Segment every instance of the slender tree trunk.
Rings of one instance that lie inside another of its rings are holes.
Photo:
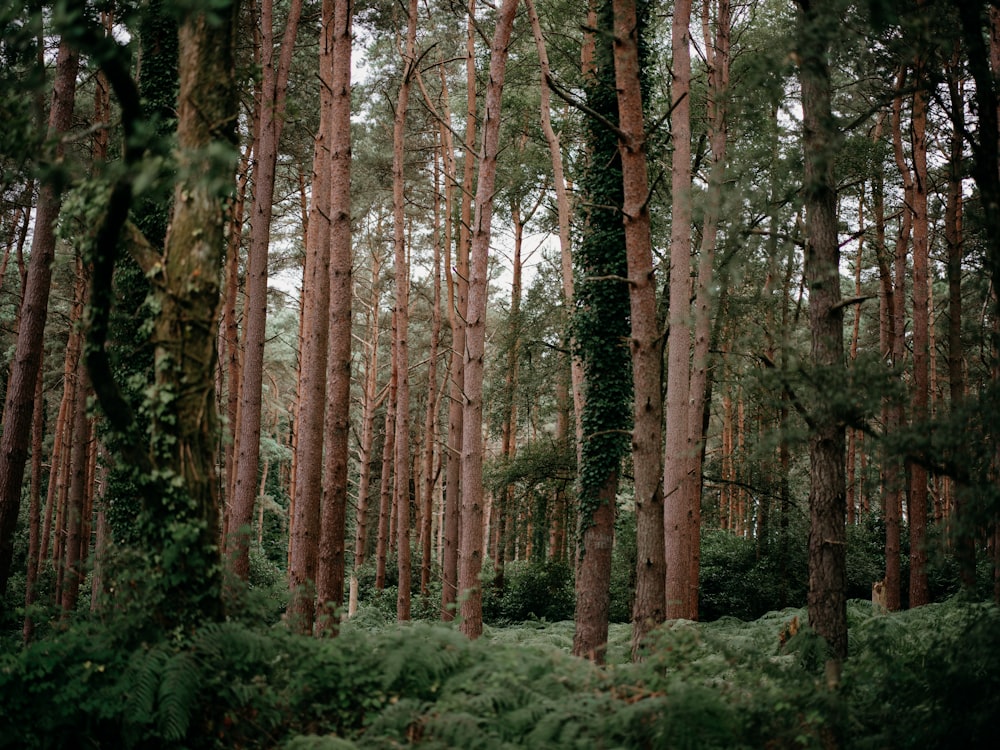
[[[662,473],[661,448],[662,398],[661,394],[662,356],[656,306],[656,285],[653,265],[649,207],[649,188],[642,88],[640,78],[640,29],[634,0],[616,0],[614,4],[614,60],[620,129],[619,151],[621,157],[624,201],[623,215],[629,283],[634,409],[632,440],[637,530],[637,558],[636,591],[632,617],[632,656],[637,660],[645,635],[665,618]]]
[[[25,616],[22,633],[24,644],[29,643],[33,637],[34,625],[30,610],[36,599],[36,586],[39,568],[39,555],[41,523],[41,482],[45,408],[43,384],[43,373],[40,368],[36,382],[35,401],[33,409],[32,425],[31,472],[29,495],[29,537],[25,594]]]
[[[409,322],[409,272],[405,209],[405,129],[411,84],[416,71],[416,48],[417,0],[409,0],[402,77],[394,115],[393,146],[393,192],[395,289],[394,348],[397,369],[395,438],[394,443],[395,485],[394,496],[397,513],[397,559],[399,578],[397,602],[397,619],[403,622],[410,619],[411,562],[410,557],[410,497],[409,358],[408,336]]]
[[[387,404],[384,427],[384,440],[381,469],[379,517],[376,556],[376,589],[380,591],[385,588],[386,565],[389,552],[392,527],[391,517],[393,505],[392,500],[392,483],[396,410],[396,389],[397,369],[395,351],[393,347],[391,358],[391,372],[388,387]]]
[[[912,131],[914,170],[914,184],[912,208],[913,218],[913,359],[914,378],[912,402],[912,423],[918,427],[929,418],[929,347],[930,333],[928,284],[929,262],[928,174],[927,163],[927,99],[925,63],[922,58],[917,61],[915,71],[915,90],[913,96]],[[911,608],[929,603],[927,556],[928,472],[922,463],[914,461],[910,463],[909,527],[910,537],[910,576],[909,591]]]
[[[428,597],[431,574],[433,498],[435,483],[434,461],[437,436],[438,391],[437,378],[437,364],[441,324],[441,258],[442,252],[440,190],[440,165],[435,155],[434,230],[432,285],[432,313],[427,378],[427,400],[424,424],[423,473],[423,489],[422,493],[423,507],[421,535],[421,595]]]
[[[804,189],[807,224],[805,272],[809,293],[809,307],[812,341],[811,354],[818,377],[840,383],[843,369],[843,310],[840,304],[839,265],[834,164],[839,148],[839,133],[832,113],[830,72],[827,57],[831,42],[830,30],[838,13],[833,5],[803,1],[800,6],[798,54],[803,113]],[[810,432],[810,506],[808,612],[810,625],[826,640],[829,648],[828,677],[833,683],[839,680],[840,665],[847,655],[845,483],[845,429],[839,413],[825,410],[814,414]]]
[[[501,103],[509,43],[519,0],[503,0],[497,19],[491,50],[489,75],[486,95],[471,247],[464,378],[465,407],[463,417],[462,468],[462,514],[459,562],[459,588],[465,595],[460,608],[462,618],[461,631],[472,639],[482,635],[482,594],[479,577],[482,564],[483,446],[483,377],[488,276],[488,262],[497,156],[499,151]]]
[[[314,624],[322,490],[324,422],[327,404],[326,384],[330,311],[331,153],[333,134],[334,0],[324,0],[320,38],[320,123],[314,145],[312,180],[302,298],[302,344],[299,370],[295,475],[289,544],[289,584],[293,593],[288,605],[288,613],[294,628],[303,633],[311,632]]]
[[[369,305],[369,338],[366,346],[367,354],[363,395],[361,436],[359,446],[359,456],[360,470],[357,508],[353,574],[350,581],[351,601],[356,606],[358,590],[358,574],[365,561],[368,537],[368,508],[371,489],[371,472],[375,427],[375,412],[381,402],[377,393],[378,369],[378,351],[380,339],[380,311],[381,289],[379,278],[382,264],[377,247],[373,244],[372,256],[371,297]],[[349,606],[349,615],[353,616],[355,610]],[[381,220],[379,220],[379,236],[381,236]]]
[[[551,96],[548,81],[551,75],[547,51],[538,16],[533,0],[525,0],[539,58],[541,78],[540,87],[541,124],[549,150],[553,171],[553,178],[557,209],[560,249],[560,266],[562,285],[563,303],[566,310],[572,310],[575,297],[575,285],[573,275],[570,232],[571,207],[564,172],[560,140],[551,123]],[[578,356],[570,356],[570,386],[572,390],[577,456],[579,462],[582,441],[582,418],[584,391],[583,365]],[[575,349],[571,342],[570,349]]]
[[[672,197],[670,251],[669,315],[665,457],[664,523],[666,550],[666,608],[668,618],[697,619],[697,609],[692,607],[690,584],[698,539],[691,537],[696,510],[688,504],[694,496],[688,487],[695,478],[689,475],[695,448],[690,439],[690,369],[691,341],[689,320],[691,313],[690,257],[691,253],[691,166],[690,91],[691,73],[689,28],[691,12],[691,0],[678,0],[674,5],[672,28],[673,57],[671,95],[672,117]]]
[[[446,477],[444,551],[442,571],[442,620],[449,621],[455,618],[459,588],[459,550],[461,543],[462,509],[462,451],[464,428],[463,422],[465,411],[464,372],[469,286],[469,254],[472,220],[472,200],[476,163],[472,149],[476,137],[477,115],[477,94],[475,62],[475,41],[477,33],[475,18],[475,0],[468,0],[466,43],[466,95],[467,105],[464,141],[463,174],[459,213],[460,218],[455,267],[456,280],[448,286],[455,298],[449,306],[449,316],[452,338],[449,372],[450,386],[448,444],[448,460]],[[446,272],[450,274],[452,266],[448,263]],[[449,147],[448,152],[454,155],[454,149]]]
[[[14,535],[21,502],[23,480],[29,445],[25,436],[30,434],[37,378],[41,362],[55,248],[55,223],[61,207],[61,196],[56,186],[48,183],[42,185],[37,204],[30,259],[25,283],[13,360],[11,364],[3,415],[3,426],[0,438],[0,597],[5,593],[11,569]],[[79,56],[64,39],[57,54],[55,78],[48,124],[48,135],[55,145],[55,160],[62,157],[61,135],[71,129]]]
[[[948,69],[948,84],[952,110],[951,114],[953,126],[950,142],[948,170],[948,184],[945,214],[945,240],[947,251],[948,309],[948,364],[950,405],[953,413],[961,407],[965,395],[964,362],[964,350],[962,340],[962,263],[964,252],[963,219],[964,209],[962,189],[965,120],[964,89],[958,57],[960,50],[956,49],[955,57]],[[963,588],[970,591],[976,587],[976,553],[975,530],[967,516],[965,489],[952,477],[953,503],[952,520],[956,554],[960,567],[960,578]]]
[[[318,602],[328,618],[342,605],[345,574],[345,528],[347,515],[352,316],[352,250],[350,178],[351,174],[351,63],[352,3],[348,0],[337,0],[333,10],[332,29],[333,65],[331,73],[332,89],[330,187],[329,338],[326,376],[328,405],[324,423],[325,443],[317,586]],[[336,632],[336,619],[330,619],[322,626],[325,631]]]
[[[244,311],[243,365],[240,381],[239,428],[235,481],[230,509],[226,546],[234,574],[245,581],[249,573],[249,530],[255,505],[259,470],[264,345],[266,336],[268,254],[278,148],[284,123],[287,86],[302,0],[292,0],[280,46],[280,59],[275,63],[275,26],[273,0],[263,0],[261,8],[261,26],[263,30],[262,85],[259,107],[257,149],[254,155],[254,186],[251,213],[250,247],[248,251]]]

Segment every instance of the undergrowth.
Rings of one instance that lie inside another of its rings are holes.
[[[1000,616],[996,607],[951,601],[892,616],[877,613],[868,602],[851,602],[850,654],[839,689],[830,690],[824,676],[824,650],[806,626],[804,610],[775,611],[749,623],[726,617],[708,625],[679,622],[656,631],[640,664],[627,663],[629,634],[627,625],[612,626],[608,667],[600,668],[569,655],[573,624],[564,622],[488,628],[484,638],[470,643],[453,628],[430,623],[376,627],[372,622],[349,621],[335,640],[295,636],[281,625],[254,624],[250,618],[205,626],[192,633],[175,632],[155,642],[135,643],[115,623],[79,622],[30,646],[0,656],[0,747],[247,748],[385,748],[407,746],[430,748],[822,748],[830,743],[859,748],[992,747],[993,725],[1000,712]]]

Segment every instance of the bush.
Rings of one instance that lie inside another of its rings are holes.
[[[558,561],[529,562],[516,561],[507,564],[505,568],[505,585],[503,591],[499,591],[491,584],[484,587],[483,609],[485,621],[495,624],[506,624],[526,621],[532,619],[539,619],[551,622],[573,619],[575,606],[575,596],[572,572],[568,564]]]

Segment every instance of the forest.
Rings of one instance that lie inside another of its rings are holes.
[[[993,0],[224,0],[6,0],[0,17],[0,748],[764,748],[993,748],[1000,707],[1000,2]]]

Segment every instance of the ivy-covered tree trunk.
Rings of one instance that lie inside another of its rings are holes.
[[[21,503],[23,478],[28,455],[29,441],[24,438],[30,434],[37,377],[41,363],[55,249],[55,223],[61,207],[61,195],[55,184],[44,183],[40,191],[36,211],[30,258],[21,306],[17,336],[4,405],[2,434],[0,438],[0,597],[5,593],[11,569],[14,535]],[[60,44],[57,55],[55,78],[48,124],[48,135],[52,142],[52,161],[60,160],[63,150],[61,136],[71,129],[80,56],[65,38]]]
[[[603,124],[589,117],[586,122],[588,162],[580,183],[583,204],[587,206],[584,232],[575,257],[581,282],[577,287],[577,313],[573,324],[574,338],[584,369],[585,394],[582,417],[583,436],[579,472],[579,551],[576,561],[576,602],[573,653],[603,663],[607,642],[610,599],[609,591],[617,491],[622,460],[628,449],[632,390],[629,347],[629,291],[622,281],[628,274],[625,250],[625,229],[618,208],[623,205],[623,182],[616,134]],[[587,105],[613,124],[618,120],[611,33],[613,24],[612,3],[606,0],[598,6],[592,68],[583,68]]]
[[[827,57],[832,42],[831,35],[840,11],[836,2],[801,0],[798,35],[799,68],[803,113],[804,191],[807,225],[805,272],[808,289],[814,377],[834,387],[842,387],[844,366],[843,309],[840,304],[838,227],[836,210],[837,194],[834,166],[839,147],[839,130],[831,109],[832,85]],[[839,675],[839,664],[847,655],[845,480],[845,426],[836,410],[821,408],[813,413],[810,429],[810,507],[808,612],[810,625],[827,641],[833,667],[832,680]]]
[[[216,337],[220,292],[219,276],[225,247],[226,203],[234,164],[237,105],[233,52],[239,0],[214,4],[212,12],[195,8],[183,19],[179,34],[180,84],[178,106],[179,179],[174,192],[174,208],[163,261],[163,272],[154,287],[158,312],[152,337],[155,348],[156,389],[153,405],[154,462],[160,479],[159,503],[148,508],[148,522],[160,528],[161,544],[157,551],[166,595],[160,615],[165,620],[185,620],[199,615],[209,618],[221,616],[221,571],[218,546],[219,513],[215,457],[218,444],[218,421],[215,395]]]
[[[461,540],[459,550],[459,587],[465,598],[461,601],[462,632],[472,639],[482,635],[482,592],[479,578],[483,554],[483,383],[489,249],[500,130],[501,104],[509,45],[519,0],[503,0],[497,19],[491,47],[489,75],[486,93],[477,187],[475,197],[475,215],[471,233],[469,291],[464,372],[464,397],[461,486],[462,490]]]

